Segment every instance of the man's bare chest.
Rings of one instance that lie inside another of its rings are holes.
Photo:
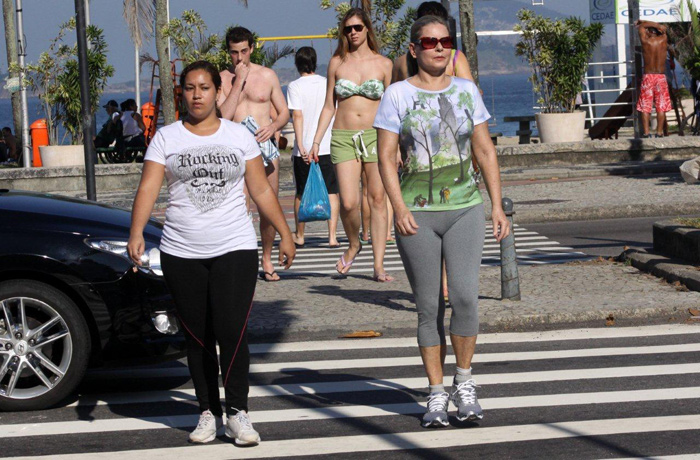
[[[256,81],[254,77],[251,80],[250,76],[246,81],[242,94],[242,99],[247,102],[257,104],[262,104],[270,102],[272,89],[266,82]]]

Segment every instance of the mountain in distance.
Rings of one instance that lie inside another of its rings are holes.
[[[531,72],[529,65],[519,57],[515,56],[515,44],[518,40],[518,36],[480,36],[478,47],[479,69],[481,75],[508,74],[527,73]],[[524,8],[530,9],[545,17],[560,18],[563,14],[544,6],[532,6],[530,0],[492,0],[488,1],[475,1],[475,18],[477,31],[487,31],[512,30],[517,23],[517,12]],[[274,68],[283,87],[299,77],[295,68],[291,67]],[[107,90],[109,92],[126,92],[133,91],[133,81],[129,82],[111,84]],[[318,66],[317,73],[326,77],[327,67],[326,63]],[[142,90],[149,88],[150,79],[141,83]]]

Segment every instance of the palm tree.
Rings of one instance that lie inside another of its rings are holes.
[[[8,68],[17,64],[17,39],[15,25],[15,7],[14,0],[2,0],[3,14],[5,29],[5,37]],[[14,131],[18,141],[21,141],[22,131],[20,92],[13,92],[11,98],[13,117]],[[9,74],[10,77],[17,77],[18,73],[10,71]]]
[[[156,27],[155,31],[156,43],[156,48],[158,57],[160,77],[160,86],[163,104],[164,124],[172,124],[175,120],[174,85],[172,79],[168,77],[171,69],[170,58],[170,51],[167,36],[163,33],[168,21],[168,0],[155,0],[156,4]],[[248,0],[238,0],[246,9],[248,5]]]
[[[140,73],[141,65],[139,61],[139,53],[144,43],[148,41],[153,34],[156,11],[156,4],[155,0],[124,0],[123,5],[123,15],[129,31],[130,36],[135,47],[135,89],[137,106],[141,106],[140,99]]]
[[[468,60],[471,71],[474,78],[474,82],[479,86],[479,78],[477,52],[476,33],[474,15],[474,0],[459,0],[459,14],[460,28],[462,32],[461,39],[464,53]]]
[[[166,125],[175,122],[175,114],[174,85],[171,76],[170,49],[169,48],[168,39],[165,35],[163,29],[167,26],[168,20],[168,0],[156,0],[156,26],[155,35],[156,47],[159,65],[160,85],[164,123]]]
[[[262,60],[258,63],[265,67],[272,68],[277,61],[283,58],[295,53],[295,50],[292,46],[286,45],[281,48],[275,43],[271,47],[267,48],[263,48],[262,53]]]

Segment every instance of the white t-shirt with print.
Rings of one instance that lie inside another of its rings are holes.
[[[206,258],[215,257],[235,250],[257,249],[257,238],[251,219],[248,214],[243,190],[246,161],[261,155],[259,146],[249,131],[240,124],[222,118],[220,128],[213,135],[199,136],[186,129],[181,121],[159,128],[148,148],[144,160],[164,164],[169,195],[160,249],[167,254],[184,258]]]
[[[302,112],[303,116],[303,135],[302,144],[307,152],[311,150],[314,138],[318,125],[319,118],[325,102],[327,86],[327,81],[325,77],[316,74],[302,77],[289,83],[287,90],[287,105],[290,110],[298,110]],[[333,124],[333,120],[331,120],[320,144],[319,151],[319,155],[330,155],[330,128]],[[300,156],[298,145],[299,139],[296,138],[292,154],[295,156]]]
[[[401,192],[407,206],[413,211],[436,211],[455,210],[484,202],[474,178],[474,171],[471,160],[471,139],[474,127],[487,121],[490,117],[475,84],[469,80],[453,77],[448,87],[438,91],[423,90],[411,84],[413,78],[392,84],[385,91],[373,124],[375,129],[382,129],[399,134],[399,143],[404,163],[401,185]]]

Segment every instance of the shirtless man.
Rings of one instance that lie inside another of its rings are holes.
[[[269,182],[276,195],[279,188],[279,152],[272,138],[289,120],[289,111],[278,78],[273,70],[249,62],[254,44],[253,33],[242,27],[234,27],[227,32],[226,41],[232,64],[230,68],[221,72],[222,88],[218,103],[223,118],[241,123],[254,133],[255,137],[261,148]],[[271,223],[265,216],[260,215],[260,229],[262,244],[262,279],[266,281],[276,281],[280,280],[272,261],[272,248],[276,232]],[[271,119],[271,113],[277,113],[276,118]],[[276,112],[270,112],[273,107]]]
[[[643,137],[663,137],[663,129],[666,117],[666,113],[672,109],[668,86],[665,74],[668,39],[666,32],[666,26],[654,22],[638,20],[635,24],[637,28],[642,46],[644,65],[644,73],[638,97],[637,109],[641,114],[643,133]],[[653,102],[656,106],[657,116],[657,132],[655,136],[649,133],[650,117]]]

